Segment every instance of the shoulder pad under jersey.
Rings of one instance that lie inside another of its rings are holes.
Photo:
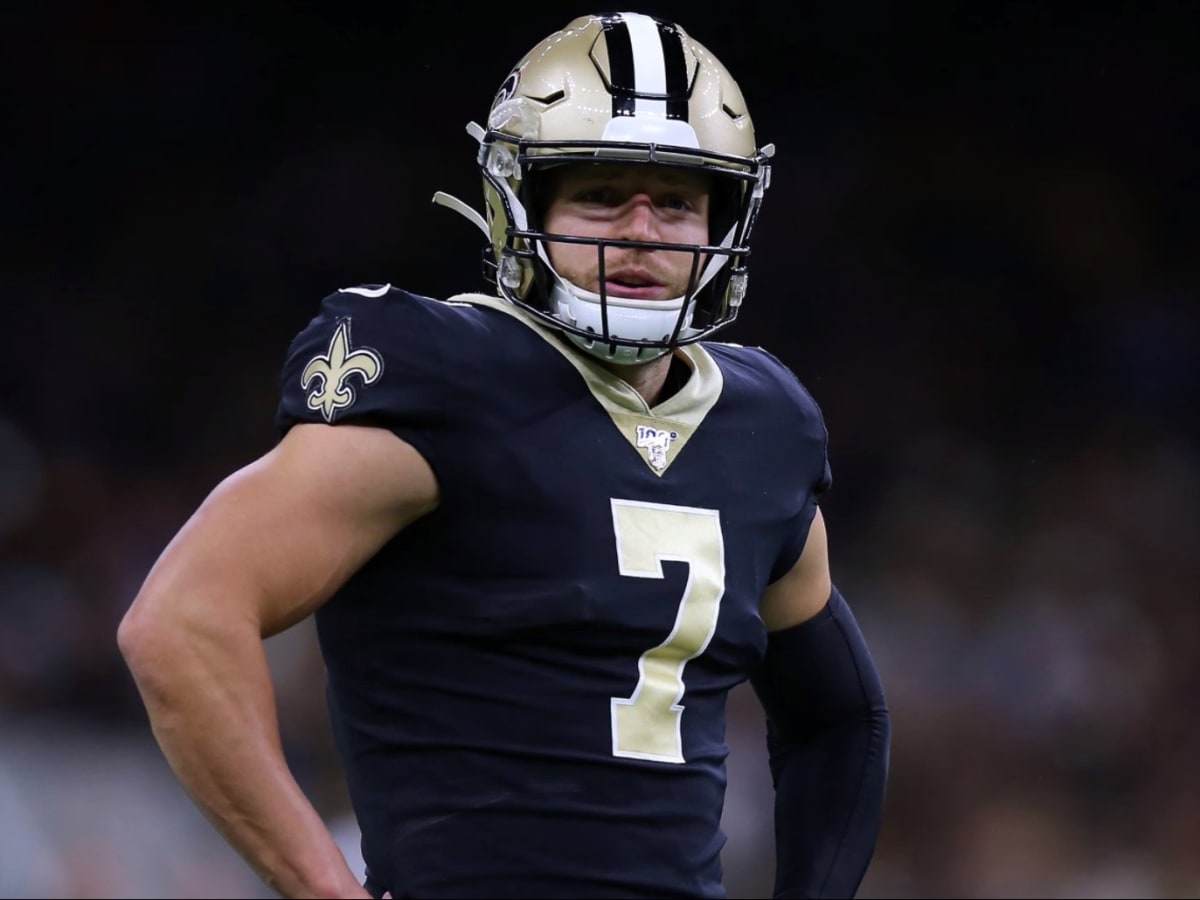
[[[276,423],[281,433],[300,421],[333,424],[348,422],[389,426],[420,420],[439,411],[453,392],[458,359],[470,350],[461,346],[472,330],[461,327],[464,309],[385,285],[368,285],[341,289],[323,298],[317,313],[292,341],[282,370]]]
[[[727,381],[747,385],[747,396],[766,398],[777,407],[772,416],[780,428],[790,429],[799,444],[815,447],[819,463],[812,480],[814,494],[822,494],[831,488],[831,474],[828,459],[828,432],[820,406],[792,369],[765,348],[709,341],[705,346],[722,361],[727,373]]]

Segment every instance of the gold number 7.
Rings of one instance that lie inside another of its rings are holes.
[[[662,643],[644,652],[638,660],[639,678],[632,696],[610,698],[614,756],[674,763],[684,763],[681,728],[685,687],[683,676],[686,664],[705,650],[714,633],[725,585],[724,547],[719,514],[714,510],[612,499],[612,507],[619,571],[624,576],[663,579],[662,561],[681,561],[689,565],[689,575],[671,631]]]

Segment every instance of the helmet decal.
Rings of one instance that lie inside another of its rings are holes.
[[[501,85],[493,99],[492,104],[493,109],[506,101],[511,100],[515,95],[524,65],[518,65],[509,74]]]

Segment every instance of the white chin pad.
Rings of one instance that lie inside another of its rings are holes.
[[[680,297],[668,300],[643,300],[608,296],[607,301],[608,337],[617,339],[663,341],[670,338],[675,328],[684,299]],[[552,290],[553,313],[565,323],[595,334],[601,341],[605,335],[600,294],[585,291],[561,281]],[[692,312],[690,307],[680,332],[680,336],[686,335]]]

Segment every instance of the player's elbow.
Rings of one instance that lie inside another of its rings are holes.
[[[140,687],[155,677],[160,677],[164,669],[168,667],[172,656],[171,648],[181,640],[182,624],[166,613],[164,605],[142,591],[134,601],[119,622],[116,635],[118,647],[127,667]]]
[[[195,598],[212,596],[216,590],[213,586],[192,584],[168,576],[160,570],[151,574],[118,624],[116,637],[119,650],[138,687],[145,690],[154,686],[169,687],[172,680],[182,677],[187,670],[203,663],[205,658],[217,653],[222,645],[229,647],[235,644],[234,635],[229,633],[235,624],[231,617],[222,617],[214,604],[200,602]]]

